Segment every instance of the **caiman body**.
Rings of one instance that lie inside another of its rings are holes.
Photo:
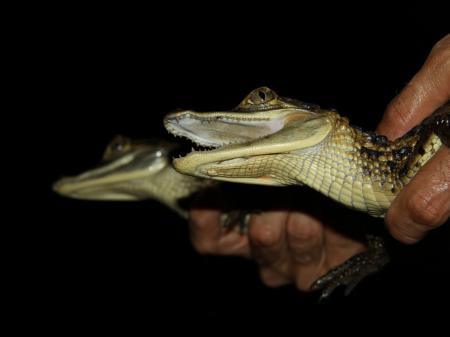
[[[288,98],[282,98],[268,88],[264,87],[253,91],[232,111],[201,113],[188,110],[172,113],[166,116],[164,121],[166,129],[174,135],[188,138],[199,145],[216,148],[212,150],[194,151],[183,157],[174,160],[174,167],[182,173],[201,177],[234,182],[268,185],[306,185],[347,206],[382,218],[395,197],[417,172],[445,142],[448,146],[450,137],[450,107],[448,103],[420,125],[398,140],[388,141],[386,137],[363,131],[349,125],[349,121],[333,110],[326,110]]]

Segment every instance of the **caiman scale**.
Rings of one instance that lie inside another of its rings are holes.
[[[187,138],[200,146],[215,148],[211,150],[195,151],[173,161],[174,167],[181,173],[206,178],[232,182],[268,185],[306,185],[348,207],[365,212],[375,217],[383,217],[395,197],[429,159],[444,145],[450,146],[450,102],[445,104],[419,125],[397,140],[389,141],[386,137],[351,126],[348,119],[339,115],[335,110],[327,110],[289,98],[282,98],[266,86],[251,92],[237,107],[230,111],[212,112],[179,111],[167,115],[164,120],[165,127],[173,135]],[[347,285],[347,293],[365,276],[381,269],[388,261],[380,238],[368,236],[368,251],[355,256],[322,277],[313,284],[312,289],[323,289],[322,298],[327,297],[338,285]]]

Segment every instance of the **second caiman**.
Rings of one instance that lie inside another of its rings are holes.
[[[135,201],[149,199],[155,199],[173,210],[181,216],[187,218],[188,214],[182,200],[190,198],[197,192],[213,185],[212,181],[181,174],[174,170],[170,163],[170,155],[177,145],[168,141],[154,139],[142,140],[135,140],[119,135],[114,138],[107,147],[102,157],[101,164],[97,167],[86,171],[75,176],[61,178],[53,186],[53,190],[62,196],[85,200],[122,201]]]

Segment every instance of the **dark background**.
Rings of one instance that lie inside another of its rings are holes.
[[[28,64],[30,94],[27,98],[35,109],[28,120],[33,133],[26,138],[32,149],[27,160],[34,159],[41,184],[35,197],[33,217],[42,215],[29,232],[35,237],[30,260],[34,267],[32,293],[37,296],[36,308],[44,307],[47,318],[75,326],[89,322],[101,322],[105,319],[150,319],[191,317],[197,319],[241,320],[249,318],[312,317],[319,313],[339,313],[342,307],[350,315],[381,305],[388,311],[433,311],[436,303],[448,303],[449,227],[445,225],[415,247],[397,247],[395,260],[383,273],[366,280],[347,298],[339,291],[328,302],[317,305],[317,294],[302,295],[291,286],[272,290],[261,285],[254,263],[236,258],[199,256],[191,247],[186,223],[156,202],[121,203],[87,202],[64,199],[52,193],[51,184],[61,176],[76,174],[96,164],[107,143],[117,134],[138,138],[167,136],[160,119],[176,107],[201,110],[233,108],[251,89],[267,85],[282,95],[333,108],[350,117],[353,123],[374,130],[386,106],[421,66],[433,45],[449,31],[441,8],[424,3],[412,3],[402,8],[366,6],[329,7],[325,5],[288,7],[260,3],[248,9],[218,4],[198,6],[175,4],[162,8],[60,8],[58,14],[38,15],[36,25],[27,31],[30,46]]]

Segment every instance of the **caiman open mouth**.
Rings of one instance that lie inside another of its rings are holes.
[[[165,120],[165,127],[173,135],[187,138],[199,146],[215,148],[232,144],[244,143],[270,135],[282,129],[285,124],[283,118],[262,118],[242,119],[238,118],[234,119],[221,116],[201,116],[201,114],[187,112],[181,116],[173,117],[168,116]]]
[[[310,113],[306,114],[295,110],[285,111],[276,117],[253,117],[246,113],[227,113],[226,117],[219,113],[199,113],[191,111],[185,111],[182,113],[173,113],[165,117],[164,124],[167,130],[175,136],[187,138],[195,144],[203,148],[217,148],[235,144],[239,144],[244,145],[256,140],[272,135],[283,129],[287,123],[299,119],[304,119],[311,116]]]
[[[197,150],[193,148],[186,156],[175,159],[172,164],[181,173],[207,177],[202,172],[207,168],[229,165],[238,166],[258,156],[292,152],[315,145],[323,140],[330,130],[330,125],[324,120],[325,115],[299,109],[281,109],[256,114],[236,112],[222,112],[199,113],[191,111],[176,112],[165,116],[164,123],[166,129],[173,135],[187,138],[202,148]]]

